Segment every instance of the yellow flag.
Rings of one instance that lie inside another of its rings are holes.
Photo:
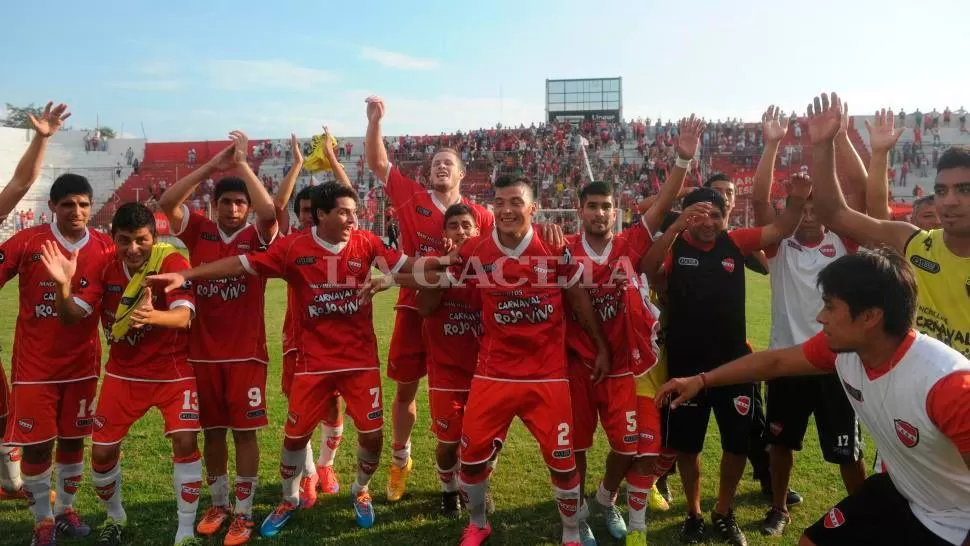
[[[311,140],[311,151],[304,161],[304,168],[310,172],[329,171],[333,169],[324,151],[324,135],[314,135]],[[337,140],[331,134],[330,141],[327,145],[334,146],[337,144]]]

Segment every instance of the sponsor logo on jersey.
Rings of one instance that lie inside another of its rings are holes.
[[[638,439],[638,435],[637,434],[634,434],[630,435],[625,435],[623,438],[623,442],[628,444],[632,443],[636,443]]]
[[[257,409],[255,410],[251,410],[246,413],[246,419],[256,419],[262,417],[266,415],[266,409]]]
[[[736,410],[739,414],[743,416],[747,416],[750,410],[751,400],[749,396],[738,396],[733,399],[734,406]]]
[[[111,293],[123,293],[123,287],[120,285],[114,284],[110,284],[106,286],[106,292]]]
[[[312,256],[302,256],[295,259],[295,265],[300,266],[314,265],[316,261],[316,257]]]
[[[919,441],[919,429],[908,422],[900,419],[894,419],[894,425],[897,436],[904,446],[908,448],[912,448],[918,445]]]
[[[803,247],[795,241],[791,239],[790,238],[787,242],[787,246],[796,250],[801,251],[803,250]]]
[[[916,267],[932,274],[940,273],[941,267],[939,264],[921,256],[914,255],[910,257],[910,262]]]
[[[824,244],[819,248],[819,252],[824,256],[828,258],[834,258],[836,254],[836,247],[832,244]]]
[[[82,477],[79,475],[64,478],[64,485],[63,487],[65,492],[72,495],[77,492],[80,486]]]
[[[44,288],[56,288],[56,283],[53,281],[40,281],[38,284],[39,287]]]
[[[860,389],[858,389],[848,383],[843,379],[842,382],[845,389],[848,394],[859,402],[863,402],[863,395]]]
[[[199,412],[184,411],[179,413],[179,420],[199,420]]]
[[[569,458],[572,453],[572,448],[567,448],[563,449],[556,450],[552,452],[552,457],[556,459],[565,459]]]
[[[429,217],[433,214],[432,213],[431,211],[425,208],[420,206],[416,206],[416,209],[415,209],[417,213],[423,216]]]
[[[573,516],[577,513],[578,509],[578,499],[565,499],[561,498],[557,500],[558,507],[560,512],[567,517]]]
[[[93,419],[89,417],[87,418],[77,418],[75,421],[75,428],[84,428],[92,425]]]
[[[695,267],[699,266],[699,262],[696,258],[684,257],[679,257],[677,261],[678,265],[685,266]]]
[[[830,529],[834,529],[842,526],[845,522],[845,517],[839,508],[835,507],[830,510],[824,517],[824,527]]]
[[[243,251],[247,251],[251,250],[251,246],[249,242],[240,242],[237,246],[238,250]]]
[[[383,414],[383,410],[381,409],[377,409],[367,414],[367,419],[370,420],[375,420],[381,418]]]
[[[358,258],[352,258],[347,261],[347,267],[350,272],[356,273],[360,272],[363,268],[363,262]]]
[[[21,431],[25,433],[29,433],[33,430],[34,426],[34,420],[30,418],[19,418],[17,422],[18,426],[21,430]]]
[[[30,256],[30,260],[34,262],[42,260],[41,259],[41,254],[39,253],[35,253]]]
[[[249,498],[252,494],[252,482],[241,482],[236,483],[235,490],[236,499],[241,501]]]
[[[203,232],[200,234],[200,238],[207,241],[219,241],[219,238],[217,234],[208,232]]]
[[[723,260],[722,259],[721,264],[725,271],[732,273],[735,269],[735,261],[731,258],[727,258]]]
[[[776,436],[780,435],[783,429],[783,425],[779,423],[775,422],[771,422],[773,423],[770,423],[769,428],[772,434]]]
[[[197,501],[200,495],[201,487],[201,481],[182,483],[180,492],[181,498],[188,503],[193,503]]]
[[[444,431],[448,430],[449,426],[449,422],[448,420],[439,418],[439,419],[434,420],[438,428]]]

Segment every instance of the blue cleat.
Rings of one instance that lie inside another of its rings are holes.
[[[580,546],[597,546],[597,542],[593,533],[590,527],[586,521],[580,521],[579,524]]]
[[[353,498],[353,507],[357,524],[362,528],[367,529],[373,527],[375,520],[375,514],[371,497],[367,489],[361,489]]]
[[[617,540],[624,540],[627,534],[627,527],[622,515],[615,505],[605,506],[600,505],[603,515],[604,523],[610,535]]]
[[[260,527],[260,535],[267,538],[276,536],[297,512],[298,505],[289,503],[284,501],[264,520]]]

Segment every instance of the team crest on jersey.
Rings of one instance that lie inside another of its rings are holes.
[[[92,424],[95,430],[101,430],[105,426],[106,422],[105,416],[97,415],[92,418]]]
[[[5,252],[2,250],[0,250],[0,264],[4,263],[6,258]]]
[[[941,267],[938,263],[917,255],[913,255],[910,259],[910,262],[916,267],[932,274],[940,273]]]
[[[288,412],[287,419],[288,422],[293,425],[297,425],[299,421],[299,415],[291,411],[292,412]]]
[[[83,289],[83,288],[87,288],[89,286],[89,282],[86,278],[82,276],[79,281],[79,287]]]
[[[250,251],[251,247],[250,243],[248,241],[244,242],[240,242],[237,246],[238,250],[243,251]]]
[[[645,442],[649,445],[653,443],[656,439],[656,433],[652,430],[648,429],[639,433],[640,439]]]
[[[735,266],[735,261],[731,258],[727,258],[723,260],[722,259],[721,264],[725,271],[729,273],[733,273]]]
[[[912,448],[918,445],[919,441],[919,429],[908,422],[900,419],[894,419],[894,425],[897,436],[904,446],[908,448]]]
[[[352,258],[347,261],[347,266],[349,271],[355,273],[359,273],[363,268],[363,263],[360,259],[356,258]]]
[[[429,217],[433,214],[432,213],[431,211],[425,208],[420,206],[416,206],[416,209],[415,209],[417,213],[423,216]]]
[[[824,527],[830,529],[834,529],[842,526],[845,522],[845,517],[839,508],[835,507],[830,510],[824,517]]]
[[[444,431],[448,430],[449,426],[449,421],[445,419],[439,419],[441,418],[435,420],[435,422],[438,428]]]
[[[738,396],[733,399],[734,406],[736,410],[740,415],[745,416],[749,414],[751,404],[751,400],[749,396]]]
[[[18,426],[23,433],[29,433],[33,430],[34,426],[34,420],[30,418],[19,418],[17,422]]]
[[[197,501],[200,495],[201,487],[201,481],[182,483],[180,494],[183,500],[189,503],[193,503]]]
[[[836,247],[832,244],[824,244],[819,248],[819,252],[824,256],[828,258],[834,258],[836,254]]]

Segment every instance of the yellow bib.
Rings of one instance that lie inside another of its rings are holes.
[[[906,258],[915,273],[918,290],[916,329],[945,343],[970,359],[970,259],[957,256],[945,246],[942,229],[915,232],[906,246]]]
[[[147,276],[157,274],[162,263],[167,256],[177,252],[174,246],[164,243],[155,243],[152,249],[151,256],[139,270],[133,274],[126,287],[115,314],[115,319],[111,331],[111,341],[118,341],[124,338],[130,328],[130,314],[140,303],[144,293],[142,284]]]

